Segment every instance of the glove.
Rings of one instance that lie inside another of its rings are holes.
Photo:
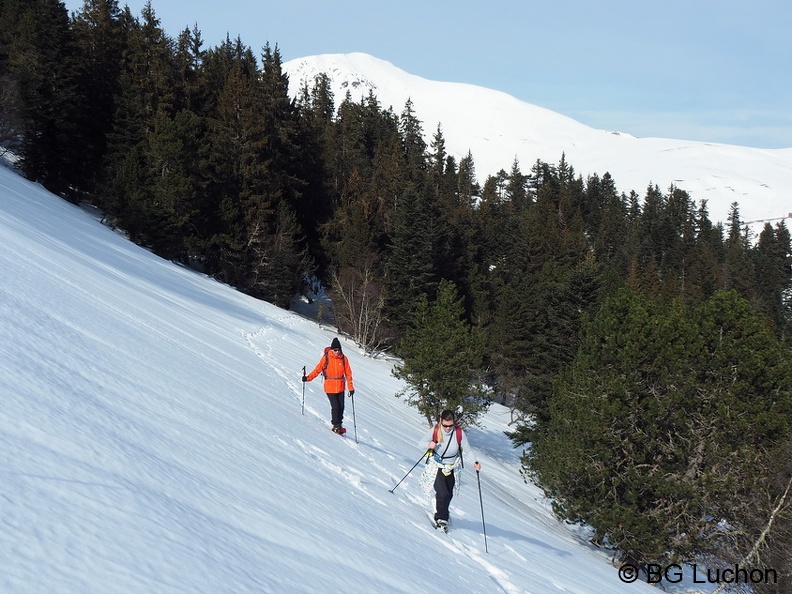
[[[308,376],[304,375],[302,377],[302,382],[306,382],[307,381],[307,377]]]
[[[350,390],[349,393],[350,397],[353,397],[355,393],[355,390]]]

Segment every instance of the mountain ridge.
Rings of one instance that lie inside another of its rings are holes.
[[[528,173],[537,160],[556,165],[563,155],[578,176],[611,174],[620,192],[635,191],[641,199],[649,186],[657,186],[664,192],[672,185],[688,192],[697,205],[706,199],[711,220],[725,222],[732,203],[738,202],[741,220],[747,221],[786,217],[792,209],[788,196],[792,193],[792,149],[763,149],[716,143],[659,138],[639,138],[623,132],[593,129],[571,118],[518,99],[504,92],[464,83],[434,81],[410,74],[384,60],[363,53],[325,54],[294,59],[283,63],[283,70],[289,76],[290,94],[295,98],[304,84],[311,86],[316,75],[324,71],[330,78],[336,109],[348,92],[355,101],[373,92],[383,109],[391,108],[400,115],[407,100],[411,100],[416,117],[423,123],[424,136],[429,143],[439,124],[445,140],[447,153],[459,160],[471,151],[479,184],[502,169],[508,173],[516,159],[523,173]]]

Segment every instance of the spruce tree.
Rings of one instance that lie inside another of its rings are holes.
[[[300,195],[297,211],[300,223],[304,230],[308,251],[316,265],[319,278],[325,277],[331,262],[322,245],[322,227],[330,220],[336,196],[329,181],[328,151],[332,130],[334,114],[334,101],[329,78],[325,73],[318,76],[312,89],[305,85],[297,105],[299,143],[302,152],[299,167],[305,185]]]
[[[12,70],[10,61],[21,9],[21,0],[0,0],[0,157],[9,151],[19,152],[19,137],[23,128],[22,106],[18,82]]]
[[[426,154],[427,146],[423,138],[423,129],[421,121],[416,117],[412,100],[408,99],[399,119],[399,129],[402,140],[408,178],[415,182],[420,182],[427,167]]]
[[[724,246],[724,265],[723,284],[722,289],[734,289],[747,298],[751,296],[755,279],[755,271],[749,253],[750,242],[747,236],[748,228],[743,229],[738,203],[731,204],[727,222],[728,226]]]
[[[126,42],[121,23],[121,14],[117,0],[83,0],[83,8],[74,14],[71,25],[75,39],[78,91],[80,98],[80,109],[77,120],[78,128],[72,139],[73,151],[79,155],[77,173],[80,188],[86,192],[96,192],[101,181],[102,170],[107,157],[107,144],[116,108],[116,98],[119,92],[122,61],[122,55],[125,50]]]
[[[56,0],[32,0],[19,5],[13,42],[10,47],[8,63],[21,111],[21,166],[26,177],[39,182],[52,192],[73,198],[73,188],[76,184],[79,158],[72,149],[70,140],[75,134],[79,102],[73,33],[69,25],[68,15],[63,3]]]
[[[172,47],[172,42],[162,29],[151,5],[147,3],[142,12],[142,20],[131,19],[128,13],[122,14],[121,23],[128,40],[128,45],[124,54],[112,130],[109,136],[105,174],[105,188],[102,206],[106,208],[116,223],[128,232],[132,240],[171,255],[171,251],[160,242],[166,238],[178,221],[168,219],[169,215],[179,218],[177,212],[161,202],[163,195],[155,190],[155,186],[167,172],[158,138],[159,134],[168,134],[176,103]]]
[[[415,314],[402,342],[400,350],[403,362],[394,366],[393,375],[408,384],[398,395],[417,408],[430,425],[443,409],[456,409],[458,418],[464,425],[475,424],[477,419],[489,407],[489,398],[481,383],[482,371],[482,342],[480,337],[464,319],[464,309],[453,282],[442,281],[439,286],[436,300],[430,302],[425,295],[419,300]]]
[[[790,288],[792,284],[792,249],[789,231],[783,221],[774,228],[767,222],[760,234],[757,244],[751,251],[756,277],[755,287],[757,308],[769,317],[778,336],[784,336],[789,322]]]
[[[416,302],[424,296],[428,299],[434,299],[439,279],[435,266],[437,233],[435,227],[438,220],[438,216],[424,188],[408,183],[400,196],[396,216],[396,223],[391,236],[391,245],[385,261],[386,280],[388,292],[388,301],[387,310],[389,319],[399,328],[405,328],[410,324]]]

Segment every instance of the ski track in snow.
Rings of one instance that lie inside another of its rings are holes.
[[[477,544],[472,547],[469,543],[469,534],[463,534],[464,528],[453,528],[453,518],[449,526],[449,531],[445,533],[430,525],[433,518],[433,512],[423,509],[428,522],[410,522],[422,531],[433,535],[442,546],[455,554],[459,555],[466,561],[473,561],[486,571],[501,590],[507,594],[527,594],[525,590],[510,582],[506,573],[490,562],[480,552]]]

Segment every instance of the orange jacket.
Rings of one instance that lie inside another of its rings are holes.
[[[347,357],[341,353],[337,353],[331,349],[327,349],[317,365],[307,376],[307,381],[311,381],[321,373],[324,373],[324,391],[329,394],[335,394],[344,392],[347,386],[349,391],[353,391],[354,387],[351,368]]]

